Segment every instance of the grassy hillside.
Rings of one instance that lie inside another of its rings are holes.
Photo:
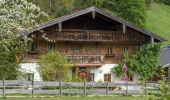
[[[147,16],[146,25],[147,29],[163,37],[168,40],[168,41],[164,43],[164,45],[169,44],[170,44],[170,6],[168,6],[157,4],[153,4],[151,10],[148,10],[147,13],[148,13]]]

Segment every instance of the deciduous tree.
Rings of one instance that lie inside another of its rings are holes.
[[[114,68],[113,71],[118,76],[122,75],[121,74],[121,67],[124,62],[126,62],[126,64],[127,64],[129,68],[128,68],[130,73],[137,73],[140,77],[141,80],[146,80],[144,81],[148,80],[148,79],[153,77],[154,74],[155,76],[159,68],[158,65],[159,64],[158,60],[160,48],[160,44],[154,43],[156,44],[151,44],[145,45],[135,54],[131,56],[130,56],[126,53],[124,57],[123,62],[120,63],[119,66]]]
[[[62,16],[71,12],[74,8],[74,4],[75,0],[29,0],[27,1],[35,4],[40,7],[42,11],[46,12],[52,19],[55,18]]]
[[[16,78],[18,72],[19,60],[18,54],[27,47],[28,41],[31,40],[24,35],[22,34],[29,32],[32,28],[30,27],[36,25],[36,19],[43,15],[44,16],[45,14],[41,12],[40,13],[40,8],[31,3],[29,3],[25,0],[0,0],[0,77],[2,80],[2,77],[9,79],[13,79]]]
[[[145,0],[116,0],[117,14],[119,16],[126,20],[131,22],[137,25],[137,26],[144,27],[145,27],[145,20],[146,16],[145,5]]]

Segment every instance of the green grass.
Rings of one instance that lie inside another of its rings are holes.
[[[30,98],[32,97],[23,98],[19,97],[21,98],[5,98],[7,99],[0,98],[0,100],[142,100],[142,97],[101,97],[97,96],[95,97],[63,97],[59,98],[61,97],[49,98]]]
[[[158,4],[154,3],[156,4],[153,4],[151,9],[147,11],[146,27],[149,31],[153,32],[168,40],[168,41],[163,44],[170,44],[170,6],[169,6]]]
[[[165,45],[170,44],[170,6],[165,5],[161,4],[153,3],[152,6],[153,7],[149,10],[147,10],[146,26],[145,28],[151,32],[152,32],[166,39],[168,41],[163,43]],[[105,10],[108,11],[110,13],[111,13],[115,16],[117,16],[116,13],[112,12],[113,11]]]

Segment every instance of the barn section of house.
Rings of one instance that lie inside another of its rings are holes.
[[[56,50],[60,52],[70,63],[75,65],[71,67],[71,72],[73,76],[77,75],[82,78],[86,78],[88,81],[92,81],[96,82],[103,81],[101,82],[109,81],[111,82],[120,81],[120,78],[116,78],[115,74],[111,71],[113,67],[117,66],[118,62],[122,60],[124,52],[128,52],[131,55],[135,53],[139,48],[140,46],[144,44],[156,42],[160,42],[164,41],[164,39],[152,33],[145,30],[139,28],[129,23],[111,15],[103,10],[94,7],[90,7],[83,10],[72,13],[47,22],[39,25],[39,27],[35,27],[32,32],[27,35],[32,37],[34,41],[31,46],[29,51],[24,53],[25,63],[21,63],[21,67],[24,72],[35,73],[35,80],[40,82],[41,78],[37,69],[38,66],[36,62],[39,57],[44,54],[51,50]],[[135,81],[139,78],[135,74],[129,78],[131,81]]]

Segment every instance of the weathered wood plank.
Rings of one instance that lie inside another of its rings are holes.
[[[7,89],[5,92],[5,94],[11,94],[15,93],[22,94],[32,94],[32,90],[28,90],[18,89]],[[59,90],[34,90],[34,94],[59,94]],[[0,94],[2,94],[2,91],[0,91]]]
[[[20,89],[6,89],[5,92],[5,94],[11,94],[15,93],[22,94],[31,94],[32,90]],[[0,94],[2,94],[2,90],[0,90]]]
[[[35,89],[34,94],[59,94],[59,90],[36,90]]]
[[[5,92],[5,94],[11,94],[15,93],[22,94],[31,94],[32,92],[32,90],[30,89],[25,90],[27,89],[6,89]],[[34,90],[34,94],[60,94],[60,90],[45,90],[39,89],[41,90]],[[104,89],[97,89],[93,90],[86,90],[87,95],[95,95],[99,94],[106,95],[106,90]],[[75,89],[64,89],[63,91],[62,89],[62,94],[67,93],[76,93],[83,94],[84,90],[82,89],[83,90]],[[126,91],[124,90],[113,91],[109,90],[108,93],[108,95],[119,94],[125,94]],[[131,95],[131,94],[135,94],[137,95],[142,94],[142,89],[141,91],[137,90],[128,90],[128,94]],[[0,90],[0,94],[3,94],[2,89]],[[153,91],[156,93],[158,93],[158,89],[157,91]]]
[[[72,89],[65,89],[61,91],[63,92],[61,93],[79,93],[83,94],[84,90]]]
[[[8,81],[10,80],[5,80],[5,84],[6,86],[15,85],[23,85],[24,81],[16,80],[12,80]],[[2,86],[3,82],[1,80],[0,82],[0,86]]]
[[[65,86],[78,87],[84,87],[84,83],[82,82],[83,83],[73,82],[62,82],[62,84],[60,85]]]
[[[59,86],[59,82],[35,82],[35,85],[39,85],[40,87],[47,86]]]

